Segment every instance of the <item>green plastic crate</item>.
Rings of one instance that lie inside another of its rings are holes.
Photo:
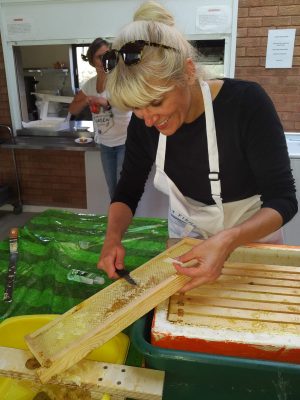
[[[144,356],[146,367],[166,371],[163,400],[251,400],[300,400],[300,364],[285,363],[215,355],[166,349],[161,348],[151,345],[149,341],[152,316],[149,315],[140,319],[133,324],[130,335],[132,345]]]

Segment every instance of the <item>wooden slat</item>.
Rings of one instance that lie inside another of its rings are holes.
[[[240,319],[201,315],[189,314],[185,314],[169,313],[168,318],[169,322],[179,322],[182,327],[183,323],[196,326],[210,328],[218,331],[221,330],[228,329],[234,332],[244,332],[256,334],[259,333],[275,332],[279,335],[283,335],[292,334],[299,335],[299,325],[284,323],[270,322],[272,321],[244,320]]]
[[[254,243],[248,245],[237,248],[229,257],[228,262],[246,262],[258,264],[283,265],[286,266],[293,266],[300,267],[300,247],[298,246],[275,245],[269,244],[264,244]]]
[[[234,276],[226,275],[221,275],[218,280],[218,282],[231,283],[235,282],[236,283],[248,283],[254,285],[265,285],[271,287],[275,286],[280,287],[295,288],[300,289],[300,281],[288,280],[289,279],[283,280],[282,279],[262,278],[253,276],[247,277],[249,276],[242,276],[232,275]]]
[[[121,397],[129,397],[134,399],[151,400],[157,400],[162,399],[164,376],[163,371],[105,363],[88,360],[82,360],[79,363],[60,375],[51,379],[48,384],[55,385],[66,386],[70,389],[77,389],[85,391],[92,394],[94,398],[100,398],[105,393],[112,395],[112,399],[116,399]],[[31,364],[28,360],[34,361],[30,352],[18,349],[4,347],[0,347],[0,375],[6,377],[36,382],[40,383],[34,369],[29,369],[27,366]]]
[[[272,271],[276,272],[289,273],[297,275],[300,277],[300,267],[296,266],[276,265],[267,264],[263,263],[257,264],[259,263],[241,262],[225,262],[224,265],[224,269],[228,268],[237,269],[241,269],[263,271]]]
[[[294,313],[290,314],[272,311],[268,311],[253,309],[229,308],[217,306],[209,306],[198,304],[183,304],[185,305],[180,307],[181,312],[185,314],[203,315],[207,316],[231,318],[246,320],[261,321],[268,321],[282,323],[289,323],[296,324],[300,325],[300,315]],[[170,304],[169,309],[169,313],[179,313],[178,310],[179,309],[178,305]]]
[[[268,294],[253,292],[224,289],[220,287],[214,288],[210,285],[205,285],[192,290],[187,293],[185,297],[189,298],[196,301],[201,302],[203,297],[209,296],[213,298],[227,299],[244,300],[250,300],[258,302],[271,303],[283,303],[289,305],[300,305],[300,296],[282,295],[273,294],[267,293]],[[178,301],[181,298],[176,294],[171,297],[174,301]]]
[[[247,276],[249,277],[254,276],[257,278],[265,278],[285,280],[289,280],[297,282],[300,282],[300,273],[298,272],[290,273],[282,271],[276,271],[268,270],[268,265],[262,264],[260,269],[252,269],[252,265],[247,263],[242,266],[238,264],[234,267],[231,267],[235,264],[230,264],[222,269],[222,275],[243,276]],[[294,267],[297,268],[299,267]]]
[[[36,371],[42,383],[47,382],[52,376],[65,370],[86,356],[90,351],[104,343],[152,309],[159,303],[178,291],[191,278],[184,276],[178,276],[173,266],[162,261],[167,257],[175,257],[189,250],[191,246],[184,239],[180,242],[130,273],[138,285],[134,286],[129,284],[124,280],[120,279],[41,328],[33,333],[25,337],[28,347],[41,364],[41,368]]]
[[[300,246],[276,245],[272,244],[258,243],[249,243],[249,244],[239,247],[233,251],[227,261],[228,262],[239,263],[243,262],[247,263],[262,264],[274,265],[293,266],[300,267]],[[203,241],[198,239],[192,238],[186,238],[186,243],[192,247],[200,244]],[[179,239],[169,239],[168,243],[174,243]]]
[[[274,286],[270,286],[259,284],[254,284],[253,279],[249,279],[249,281],[244,283],[238,283],[234,280],[222,281],[220,279],[216,282],[205,286],[213,288],[221,288],[234,291],[241,291],[257,293],[266,293],[284,295],[300,296],[300,289],[287,287]]]
[[[170,300],[170,304],[174,305],[174,307],[184,307],[185,310],[187,306],[195,307],[196,310],[198,306],[217,306],[226,308],[226,307],[230,308],[251,310],[270,311],[277,311],[282,313],[295,314],[300,314],[300,305],[282,304],[278,302],[249,301],[245,300],[235,299],[228,299],[217,296],[218,297],[204,296],[191,296],[193,297],[186,296],[183,298],[179,296],[173,295]]]

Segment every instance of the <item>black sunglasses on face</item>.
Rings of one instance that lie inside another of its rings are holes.
[[[102,62],[103,68],[106,73],[111,72],[116,66],[119,60],[119,56],[121,56],[126,66],[128,66],[136,64],[140,62],[142,57],[142,53],[145,46],[150,46],[173,50],[176,51],[178,50],[167,45],[159,44],[142,40],[137,40],[135,41],[127,43],[118,50],[112,49],[103,54],[100,58]]]

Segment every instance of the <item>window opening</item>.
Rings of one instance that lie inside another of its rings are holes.
[[[225,43],[225,39],[219,39],[217,40],[190,40],[191,45],[197,50],[198,56],[197,62],[198,62],[200,67],[204,72],[204,78],[213,78],[224,77],[224,61]]]
[[[81,56],[86,55],[89,45],[90,44],[87,44],[83,45],[72,45],[73,65],[74,71],[74,77],[75,87],[77,91],[80,89],[84,82],[85,82],[96,74],[95,69],[95,68],[90,65],[89,62],[83,60]]]

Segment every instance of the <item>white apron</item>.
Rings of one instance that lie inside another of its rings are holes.
[[[222,204],[221,191],[221,183],[219,177],[219,162],[217,141],[213,109],[212,101],[209,87],[206,82],[201,81],[200,84],[204,101],[208,149],[209,167],[210,171],[209,175],[212,197],[215,202],[212,206],[194,200],[183,195],[172,180],[170,179],[164,171],[166,144],[167,137],[160,132],[158,147],[156,157],[156,173],[154,179],[154,186],[159,190],[169,196],[169,210],[168,221],[169,237],[173,238],[178,237],[190,236],[194,237],[207,238],[225,229],[227,229],[245,221],[258,211],[261,207],[260,195],[255,195],[242,200]],[[261,242],[276,243],[282,242],[282,238],[281,229],[265,238],[260,240]]]

